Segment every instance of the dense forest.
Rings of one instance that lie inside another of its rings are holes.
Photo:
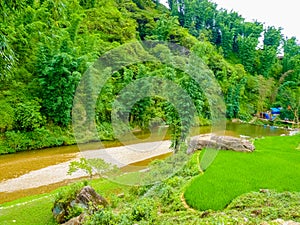
[[[281,118],[299,122],[300,112],[300,47],[295,37],[285,37],[280,28],[266,27],[259,21],[248,22],[236,12],[218,9],[216,4],[206,0],[168,0],[169,9],[155,0],[14,0],[1,2],[0,32],[0,154],[46,147],[74,144],[75,140],[72,130],[72,110],[74,94],[81,78],[90,65],[107,52],[119,46],[134,41],[159,40],[177,44],[191,50],[195,54],[206,64],[217,80],[222,90],[226,106],[226,115],[227,119],[238,118],[248,122],[255,114],[268,110],[272,107],[281,107]],[[212,119],[207,97],[194,80],[182,71],[169,65],[159,62],[144,62],[127,66],[113,73],[106,83],[101,92],[94,110],[98,134],[102,140],[115,139],[111,124],[112,105],[119,92],[128,84],[142,77],[165,77],[186,90],[190,96],[198,113],[198,125],[208,125]],[[147,129],[153,118],[160,118],[174,130],[175,139],[178,139],[178,127],[183,126],[176,111],[172,105],[160,97],[149,97],[136,102],[130,113],[130,123],[133,128]],[[155,49],[158,53],[167,51],[162,45],[157,45]]]

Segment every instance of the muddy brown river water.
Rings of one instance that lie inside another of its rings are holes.
[[[40,170],[47,167],[63,163],[80,157],[80,151],[77,145],[67,146],[44,149],[18,153],[9,155],[0,155],[0,184],[5,181],[25,175],[33,171]],[[228,123],[225,133],[226,135],[235,136],[239,136],[241,135],[253,137],[270,136],[279,135],[287,133],[286,130],[273,127],[256,126],[247,124],[242,124]],[[38,187],[19,190],[11,192],[0,192],[0,204],[6,202],[26,196],[48,192],[75,180],[70,179]],[[160,132],[153,133],[150,140],[149,139],[149,133],[145,132],[136,132],[135,135],[142,142],[144,141],[157,141],[161,139]],[[130,141],[121,143],[117,141],[106,141],[101,143],[107,148],[137,143],[137,140]],[[132,165],[142,166],[146,166],[155,158],[164,158],[168,156],[168,154],[164,154],[152,158],[136,162]],[[211,132],[211,127],[203,127],[199,128],[194,128],[191,135],[196,135],[200,133],[207,133]],[[99,143],[88,143],[90,144],[81,145],[81,149],[95,150],[99,148]],[[170,135],[167,133],[163,140],[169,139]],[[126,166],[122,169],[126,170]],[[44,176],[43,179],[47,179]],[[23,185],[18,183],[17,185]]]

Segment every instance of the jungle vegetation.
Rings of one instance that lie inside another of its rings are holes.
[[[15,0],[0,2],[0,154],[54,146],[74,144],[75,140],[72,131],[72,110],[74,94],[81,78],[90,65],[110,50],[134,41],[158,40],[177,44],[190,50],[204,61],[217,80],[222,90],[226,106],[226,118],[237,118],[247,121],[255,114],[267,110],[271,107],[282,107],[281,117],[299,122],[300,90],[300,47],[295,37],[285,37],[281,29],[273,26],[266,27],[259,21],[248,22],[236,12],[218,9],[216,4],[206,0],[168,0],[169,9],[155,0],[31,0]],[[95,119],[99,136],[103,140],[115,139],[111,124],[111,111],[114,100],[120,91],[128,84],[142,77],[160,76],[165,77],[186,90],[190,96],[197,111],[199,125],[210,124],[211,114],[207,98],[193,79],[178,69],[160,62],[142,62],[125,67],[113,73],[106,83],[100,94],[95,109]],[[165,124],[170,125],[174,131],[173,139],[180,141],[178,132],[182,127],[179,116],[172,105],[160,97],[150,97],[141,100],[134,105],[130,113],[130,123],[133,128],[147,129],[155,117],[162,118]],[[163,46],[158,45],[155,50],[160,54],[168,50]]]

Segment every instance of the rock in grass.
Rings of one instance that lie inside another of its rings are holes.
[[[55,219],[59,224],[72,225],[77,225],[81,224],[85,216],[85,212],[94,212],[100,210],[108,205],[106,199],[99,195],[93,188],[89,186],[84,186],[80,191],[75,193],[74,197],[66,197],[62,199],[58,199],[54,204],[52,211],[53,215]]]
[[[197,150],[201,150],[205,148],[211,148],[219,150],[231,150],[241,152],[253,152],[255,149],[254,145],[249,141],[244,139],[228,136],[219,136],[212,134],[207,134],[203,135],[199,135],[191,138],[188,148],[187,153],[192,153],[196,151]]]
[[[75,203],[80,204],[84,206],[84,208],[88,208],[91,210],[96,211],[108,205],[108,203],[105,198],[104,198],[97,193],[96,192],[93,188],[89,186],[84,186],[77,196],[75,200]]]
[[[84,220],[84,214],[80,214],[80,215],[69,220],[65,223],[62,225],[79,225],[83,224]]]

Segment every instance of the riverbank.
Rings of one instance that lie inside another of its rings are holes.
[[[127,153],[125,158],[120,155],[118,157],[120,143],[114,141],[110,142],[106,141],[101,143],[90,143],[80,146],[76,145],[29,151],[0,156],[0,188],[6,192],[0,192],[0,202],[5,202],[22,197],[36,194],[49,192],[60,186],[65,185],[73,180],[86,175],[83,171],[79,171],[69,176],[67,175],[68,167],[68,163],[83,156],[87,157],[96,157],[95,153],[102,155],[102,157],[115,161],[115,165],[122,166],[138,160],[142,160],[149,157],[149,160],[145,160],[139,163],[139,167],[147,166],[152,159],[150,158],[152,155],[146,152],[144,156],[140,154],[137,159],[131,158],[137,153],[133,151],[131,155]],[[226,135],[238,137],[243,136],[248,136],[252,138],[256,137],[271,136],[279,136],[283,134],[288,134],[287,130],[246,124],[228,123],[225,132]],[[154,142],[161,139],[159,133],[152,134],[150,139],[148,133],[138,133],[134,135],[141,141],[144,141],[141,146],[148,142]],[[211,132],[211,127],[195,127],[192,131],[192,135],[197,135]],[[110,150],[111,155],[96,149],[99,149],[99,145],[103,145]],[[128,146],[135,143],[129,142],[125,144]],[[48,177],[53,181],[51,182],[47,181]],[[149,152],[155,155],[158,155],[154,152]],[[167,143],[165,150],[169,147]],[[14,191],[8,193],[9,189]],[[55,174],[50,171],[56,171]],[[162,150],[160,153],[163,154]],[[15,180],[18,185],[14,182]]]
[[[77,143],[70,128],[64,130],[59,127],[53,126],[29,132],[22,132],[8,131],[5,133],[0,134],[0,161],[2,156],[18,153],[37,151],[42,151],[48,148],[62,148],[76,146]],[[247,126],[263,125],[263,123],[254,123],[242,121],[238,119],[234,119],[231,121],[227,121],[225,133],[227,135],[239,137],[239,134],[253,137],[253,132],[258,136],[269,136],[268,131],[258,129],[248,128],[237,130],[231,125],[236,124]],[[167,127],[163,128],[164,129],[158,128],[151,134],[152,141],[156,141],[161,140],[161,134],[165,134],[164,140],[171,139],[171,134]],[[123,144],[112,138],[104,137],[99,134],[102,143],[107,147],[121,146]],[[194,127],[190,130],[192,135],[197,135],[211,132],[212,127],[208,126],[202,126],[198,127]],[[139,130],[133,134],[139,139],[147,139],[151,133]],[[273,135],[287,131],[286,127],[270,126],[272,130]],[[135,143],[132,141],[128,141],[126,145]],[[93,142],[82,145],[93,145]],[[282,127],[282,131],[274,130]],[[0,179],[1,181],[1,174]]]
[[[269,126],[273,128],[276,128],[285,129],[289,131],[299,131],[300,127],[300,124],[295,123],[295,122],[278,119],[273,120],[257,117],[253,117],[249,122],[243,121],[239,119],[232,119],[231,122],[234,123],[245,123],[255,125]]]
[[[61,183],[65,183],[72,180],[89,176],[84,170],[79,170],[69,175],[67,173],[69,169],[69,165],[72,161],[77,160],[81,157],[92,158],[99,158],[103,159],[107,162],[117,166],[120,168],[138,162],[157,157],[173,151],[169,148],[172,142],[168,141],[160,141],[158,142],[154,142],[135,144],[126,146],[114,147],[103,149],[84,151],[73,155],[74,159],[54,165],[49,166],[36,170],[31,171],[18,177],[5,180],[0,183],[0,203],[4,202],[3,200],[7,201],[12,200],[5,197],[6,194],[14,192],[22,193],[23,190],[25,194],[27,189],[37,189],[35,188]]]

